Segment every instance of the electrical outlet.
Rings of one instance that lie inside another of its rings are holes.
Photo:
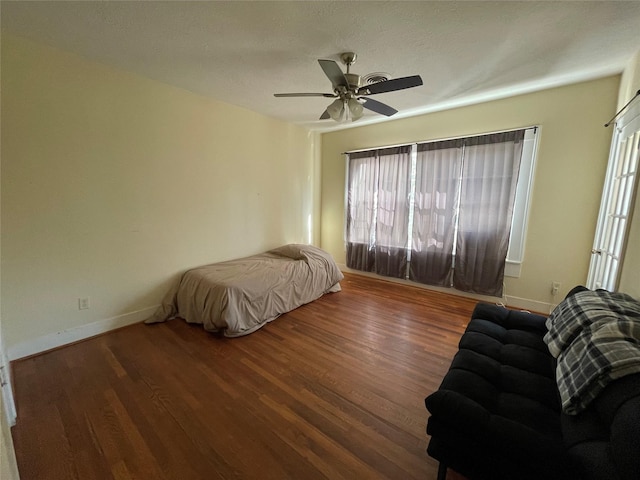
[[[560,286],[561,288],[561,283],[559,282],[552,282],[551,292],[553,296],[556,296],[559,292]]]
[[[78,298],[78,306],[79,310],[89,309],[90,307],[89,297],[81,297],[83,298]]]

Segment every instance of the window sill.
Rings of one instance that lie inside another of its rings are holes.
[[[519,278],[521,274],[521,269],[522,263],[517,261],[513,261],[507,260],[505,264],[505,268],[504,275],[508,277],[512,277]]]

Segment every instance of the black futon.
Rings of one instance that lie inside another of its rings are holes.
[[[439,479],[444,480],[449,467],[472,480],[562,480],[581,479],[640,480],[640,374],[632,374],[610,383],[585,411],[577,415],[563,414],[556,376],[556,362],[543,338],[547,332],[546,317],[482,303],[476,306],[449,370],[438,390],[426,398],[425,404],[431,414],[426,431],[431,437],[427,452],[440,462]]]

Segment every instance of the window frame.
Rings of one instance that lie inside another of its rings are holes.
[[[536,163],[541,133],[541,125],[534,125],[526,127],[440,139],[415,142],[396,145],[369,148],[349,151],[344,153],[345,159],[344,225],[343,230],[343,239],[346,246],[347,240],[347,224],[349,177],[349,154],[402,146],[407,146],[411,147],[412,164],[418,144],[437,142],[448,140],[466,139],[480,136],[519,130],[525,130],[524,142],[516,190],[516,195],[511,225],[509,244],[505,266],[505,277],[519,277],[521,273],[521,267],[524,259],[531,201],[533,192]],[[412,172],[410,196],[410,201],[413,202],[414,188],[414,172]],[[411,254],[409,250],[409,259]]]
[[[505,267],[505,276],[514,277],[519,277],[521,273],[521,268],[525,253],[526,239],[531,201],[533,190],[535,168],[541,132],[541,127],[537,125],[526,129],[516,192],[509,244]]]

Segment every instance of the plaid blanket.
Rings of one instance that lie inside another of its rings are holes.
[[[640,303],[629,296],[621,293],[613,293],[602,290],[579,292],[567,298],[555,308],[546,322],[548,332],[544,338],[552,355],[557,358],[556,376],[564,413],[575,415],[584,410],[609,382],[627,375],[640,372]]]

